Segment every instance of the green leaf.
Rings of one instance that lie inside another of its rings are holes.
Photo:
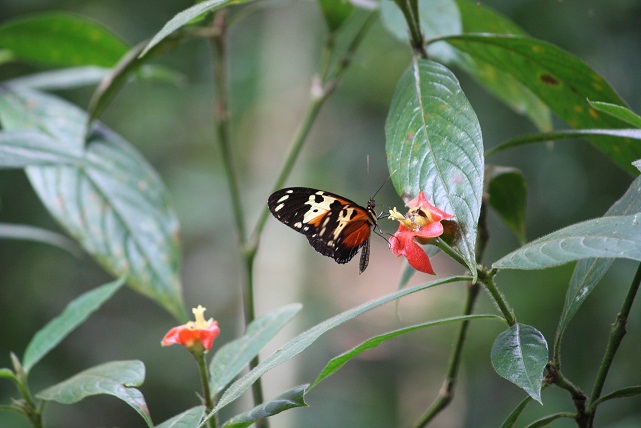
[[[492,364],[498,374],[521,388],[535,400],[541,403],[541,389],[544,369],[548,361],[548,348],[545,339],[541,333],[533,327],[523,324],[516,324],[500,334],[494,342],[491,353]]]
[[[540,99],[514,77],[489,63],[473,57],[461,51],[456,51],[457,53],[453,62],[473,77],[481,86],[501,100],[514,111],[527,117],[541,130],[548,131],[552,129],[552,123],[550,110]],[[460,11],[464,33],[483,33],[506,34],[527,35],[524,31],[510,20],[494,11],[483,4],[466,0],[458,0],[457,4]]]
[[[155,300],[179,319],[186,319],[178,273],[179,254],[178,241],[178,223],[166,189],[157,174],[139,153],[127,142],[104,126],[97,124],[85,149],[84,142],[86,114],[67,102],[53,96],[21,88],[5,88],[0,90],[0,120],[7,131],[40,131],[55,139],[59,150],[81,159],[81,165],[39,166],[27,166],[27,175],[36,192],[53,217],[108,271],[118,277],[125,275],[133,289]]]
[[[24,60],[50,66],[69,66],[92,65],[107,67],[114,65],[127,50],[127,46],[121,40],[101,26],[87,19],[74,15],[62,13],[46,13],[25,18],[5,22],[0,28],[0,46],[11,53],[16,59]]]
[[[259,378],[266,372],[297,355],[315,342],[324,333],[368,311],[394,300],[419,291],[448,283],[464,281],[470,281],[472,277],[464,276],[446,278],[397,291],[370,301],[348,310],[322,322],[302,333],[284,345],[248,373],[233,383],[225,392],[212,412],[207,416],[207,420],[222,408],[241,396]]]
[[[489,184],[487,189],[489,205],[497,211],[503,220],[516,235],[521,245],[525,244],[527,240],[525,231],[527,192],[525,179],[521,171],[515,168],[501,167],[489,167]]]
[[[140,55],[141,57],[145,55],[155,46],[174,32],[184,26],[190,24],[191,21],[205,14],[222,8],[229,5],[234,4],[244,3],[251,0],[208,0],[196,4],[193,6],[180,12],[167,22],[163,27],[152,39]]]
[[[213,394],[218,394],[239,374],[262,349],[303,307],[299,304],[292,304],[254,320],[247,328],[243,336],[221,347],[215,354],[210,364],[210,386]]]
[[[565,418],[572,419],[576,419],[576,414],[571,412],[561,412],[552,414],[539,419],[527,425],[526,428],[536,428],[546,426],[552,422],[558,419]]]
[[[617,390],[600,398],[595,402],[595,406],[605,401],[613,399],[626,398],[634,396],[641,394],[641,386],[637,385],[637,386],[628,387]]]
[[[52,320],[35,334],[26,349],[23,361],[23,365],[25,372],[29,372],[34,365],[38,362],[74,330],[86,320],[90,315],[96,311],[120,289],[124,282],[123,278],[117,280],[92,290],[83,294],[71,301],[60,315]]]
[[[619,119],[637,128],[641,128],[641,116],[639,116],[624,106],[615,104],[597,101],[592,101],[588,100],[588,103],[596,110],[607,114],[611,116]]]
[[[354,8],[350,0],[317,0],[324,17],[330,33],[333,33],[340,29],[349,16],[352,12]]]
[[[62,146],[51,136],[43,132],[32,130],[18,130],[14,131],[0,131],[0,167],[5,168],[24,168],[31,165],[81,164],[82,151],[77,150],[73,152]]]
[[[589,105],[588,99],[623,105],[624,103],[607,82],[579,59],[551,44],[526,37],[510,35],[462,35],[442,38],[455,47],[510,74],[528,88],[573,128],[579,129],[588,128],[621,128],[626,124],[608,115],[602,115]],[[636,174],[631,162],[641,158],[641,145],[601,136],[593,136],[589,140],[614,162],[626,171]]]
[[[94,92],[88,106],[88,110],[87,129],[90,129],[90,123],[102,113],[108,104],[130,76],[144,65],[144,63],[151,59],[160,52],[171,39],[165,39],[159,43],[143,58],[139,57],[148,42],[143,42],[132,48],[123,56],[112,70],[104,78]]]
[[[387,341],[398,336],[418,330],[429,327],[451,323],[479,319],[496,319],[502,321],[506,321],[497,315],[487,314],[460,316],[432,321],[402,328],[373,337],[348,351],[330,360],[315,380],[308,389],[306,393],[312,389],[323,380],[336,372],[348,362],[367,350],[374,348]]]
[[[52,231],[28,225],[0,223],[0,239],[24,240],[42,243],[54,246],[69,252],[75,256],[81,255],[81,250],[75,242],[60,234]]]
[[[204,406],[197,406],[186,411],[180,414],[175,416],[168,420],[156,426],[156,428],[192,428],[198,425],[204,415],[205,411]]]
[[[511,412],[501,426],[501,428],[512,428],[515,424],[520,416],[523,412],[527,406],[533,399],[529,396],[528,396],[518,404],[516,408]]]
[[[11,379],[14,383],[18,383],[18,380],[13,371],[7,368],[0,368],[0,378]]]
[[[108,363],[88,369],[58,384],[48,388],[37,394],[38,398],[48,401],[55,401],[62,404],[72,404],[90,396],[101,394],[112,395],[124,401],[141,415],[149,427],[153,426],[143,395],[136,387],[143,384],[145,373],[144,364],[140,361],[117,361]]]
[[[222,428],[244,428],[248,427],[258,420],[272,416],[292,408],[305,407],[308,405],[304,402],[304,397],[308,384],[304,384],[296,387],[283,393],[271,400],[255,407],[249,411],[234,417],[224,423]]]
[[[614,260],[600,258],[598,259],[592,259],[580,260],[575,267],[565,299],[565,303],[558,326],[557,336],[561,336],[571,320],[585,300],[600,281],[610,267]],[[634,213],[641,212],[641,176],[635,179],[626,192],[606,213],[605,216],[612,216],[629,215]]]
[[[633,215],[604,217],[590,220],[566,227],[536,240],[505,256],[492,265],[499,269],[542,269],[560,265],[572,261],[594,257],[603,258],[626,258],[641,261],[641,225],[638,213]]]
[[[641,129],[582,129],[580,130],[564,130],[545,133],[530,134],[515,138],[500,144],[486,151],[485,156],[488,157],[509,149],[533,143],[546,143],[553,140],[563,140],[604,136],[608,137],[610,141],[620,141],[624,144],[640,144],[632,140],[641,140]]]
[[[13,79],[7,82],[10,86],[23,86],[31,89],[48,90],[70,89],[85,86],[92,86],[98,84],[109,72],[108,68],[92,66],[81,66],[42,72],[24,76]]]
[[[386,148],[389,171],[397,171],[391,177],[396,189],[406,202],[423,191],[427,199],[438,208],[454,216],[459,229],[453,240],[453,246],[461,253],[471,272],[476,273],[475,248],[478,218],[480,213],[483,184],[484,163],[481,130],[476,116],[469,102],[463,93],[455,76],[442,65],[428,60],[415,60],[400,80],[393,97],[386,124]]]

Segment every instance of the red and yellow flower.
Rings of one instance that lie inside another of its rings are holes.
[[[434,274],[428,255],[415,241],[424,244],[441,235],[443,231],[441,220],[453,218],[453,216],[431,205],[426,199],[424,193],[420,192],[416,198],[407,203],[409,209],[404,216],[395,209],[389,211],[389,218],[400,222],[397,232],[390,239],[390,247],[393,253],[399,256],[405,256],[412,267],[416,270],[430,274]]]
[[[167,346],[175,344],[180,344],[186,347],[192,352],[207,352],[212,346],[215,339],[220,335],[220,329],[217,322],[212,319],[205,320],[204,315],[205,308],[200,305],[196,308],[193,308],[192,311],[195,317],[195,321],[190,321],[183,325],[172,328],[161,341],[162,346]]]

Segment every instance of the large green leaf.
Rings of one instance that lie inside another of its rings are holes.
[[[232,4],[244,3],[251,0],[208,0],[196,4],[193,6],[180,12],[167,22],[159,32],[151,39],[149,43],[139,56],[145,55],[155,46],[174,32],[184,26],[190,24],[191,21],[199,18],[208,13]]]
[[[478,218],[480,214],[484,168],[482,137],[478,120],[469,102],[463,93],[455,76],[445,67],[432,61],[415,59],[398,84],[391,105],[386,124],[386,148],[389,170],[394,172],[392,179],[397,191],[406,202],[422,191],[430,202],[440,209],[454,216],[460,232],[454,237],[453,246],[461,253],[472,273],[476,276],[475,248]]]
[[[114,396],[125,402],[133,408],[142,416],[148,426],[153,427],[153,423],[149,414],[146,403],[142,394],[136,387],[142,385],[145,375],[145,367],[141,361],[117,361],[108,363],[88,369],[58,384],[48,388],[38,393],[36,397],[48,401],[55,401],[62,404],[72,404],[90,396],[101,394],[106,394]]]
[[[541,389],[544,369],[548,361],[548,350],[547,343],[541,333],[533,327],[522,324],[516,324],[500,334],[494,342],[491,353],[492,364],[498,374],[526,391],[532,398],[541,403]]]
[[[220,348],[215,354],[210,364],[210,384],[212,393],[217,394],[223,390],[250,362],[275,335],[303,308],[301,304],[292,304],[257,319],[248,326],[244,335]]]
[[[116,277],[126,275],[128,283],[137,291],[152,298],[180,319],[186,319],[178,274],[179,253],[178,242],[178,223],[166,189],[157,174],[138,152],[126,141],[100,124],[96,126],[85,148],[84,143],[86,114],[67,102],[53,96],[22,88],[10,89],[6,87],[0,91],[0,120],[7,131],[40,131],[56,141],[60,152],[65,152],[75,159],[81,158],[81,165],[30,166],[26,169],[29,180],[47,209],[94,258]]]
[[[487,189],[489,205],[497,211],[503,220],[516,235],[522,246],[526,241],[526,233],[525,229],[526,213],[527,191],[525,179],[521,171],[515,168],[501,167],[490,167],[488,174],[489,184]]]
[[[204,415],[205,411],[204,406],[199,406],[189,409],[182,413],[173,417],[166,421],[156,426],[155,428],[192,428],[198,425]]]
[[[44,327],[35,334],[33,338],[27,346],[23,360],[23,365],[25,372],[29,372],[32,367],[38,362],[51,350],[87,319],[90,315],[101,307],[124,283],[124,279],[120,279],[85,293],[70,302],[62,313],[57,317],[52,320]]]
[[[592,259],[580,260],[575,267],[566,296],[564,306],[559,323],[557,335],[562,335],[568,324],[585,300],[602,278],[608,270],[614,259],[600,258],[598,259]],[[606,213],[605,216],[612,216],[629,215],[635,213],[641,212],[641,176],[636,178],[626,192]]]
[[[309,384],[305,384],[296,387],[283,393],[271,400],[261,404],[246,412],[236,416],[227,421],[223,424],[223,428],[244,428],[248,427],[258,420],[266,418],[277,414],[289,409],[300,407],[306,407],[307,405],[304,400],[304,394]]]
[[[10,52],[17,59],[25,60],[46,65],[65,66],[93,65],[107,67],[113,66],[127,50],[127,46],[118,38],[101,26],[80,16],[62,13],[47,13],[5,22],[0,27],[0,47]]]
[[[297,355],[315,342],[324,333],[368,311],[376,308],[386,303],[413,293],[447,283],[466,281],[470,281],[472,277],[464,276],[446,278],[397,291],[370,301],[341,313],[320,323],[299,335],[284,345],[248,373],[233,383],[222,396],[214,409],[206,418],[209,418],[233,401],[240,397],[259,378],[266,372]]]
[[[357,357],[362,353],[368,350],[376,347],[389,340],[404,334],[425,328],[449,323],[479,319],[493,319],[505,321],[502,317],[490,314],[472,315],[460,316],[432,321],[402,328],[373,337],[348,351],[330,360],[306,392],[306,394],[313,388],[323,380],[332,375],[345,365],[348,362]]]
[[[473,57],[458,50],[453,62],[472,76],[481,85],[515,111],[530,118],[535,125],[541,130],[548,131],[552,129],[552,122],[549,108],[534,94],[525,86],[508,73],[493,65],[478,58]],[[456,0],[460,11],[464,33],[484,33],[525,35],[527,34],[512,21],[483,4],[466,0]]]
[[[535,240],[502,258],[493,264],[493,268],[504,269],[542,269],[561,265],[567,262],[596,257],[601,258],[626,258],[641,261],[641,215],[637,213],[633,215],[604,217],[586,221],[564,228]]]
[[[624,106],[624,103],[609,84],[598,74],[579,59],[551,44],[531,38],[511,35],[489,35],[479,34],[447,37],[442,39],[474,57],[503,70],[527,87],[573,128],[579,129],[590,128],[624,128],[625,123],[611,116],[600,114],[588,104],[588,100],[596,100]],[[620,167],[631,173],[637,173],[630,164],[641,157],[641,145],[602,136],[592,136],[590,141]]]

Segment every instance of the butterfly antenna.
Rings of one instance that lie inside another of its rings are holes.
[[[381,185],[374,194],[371,198],[372,199],[374,199],[376,196],[381,190],[384,185],[390,180],[392,176],[397,170],[393,170],[388,177]],[[368,160],[369,162],[369,157]],[[369,166],[369,163],[368,164]]]

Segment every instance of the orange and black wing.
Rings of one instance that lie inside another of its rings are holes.
[[[332,193],[314,189],[297,187],[282,189],[272,194],[268,200],[269,209],[278,220],[295,230],[305,235],[314,249],[325,256],[331,257],[337,262],[343,264],[351,260],[361,248],[363,249],[360,264],[360,272],[364,271],[368,264],[369,252],[369,239],[372,227],[376,226],[376,215],[374,211],[374,201],[369,202],[367,208],[361,206],[348,199]]]

